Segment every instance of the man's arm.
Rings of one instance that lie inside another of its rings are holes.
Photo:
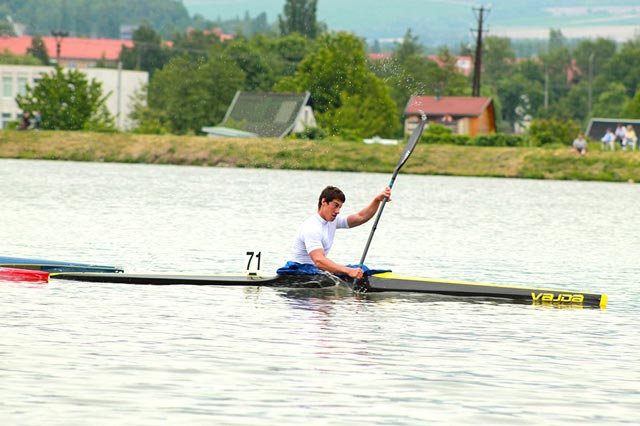
[[[384,191],[377,195],[368,206],[364,208],[360,211],[356,213],[352,214],[347,217],[347,221],[350,228],[358,226],[370,220],[377,211],[381,202],[386,196],[390,202],[391,190],[388,186]]]
[[[352,278],[360,279],[363,275],[363,270],[360,268],[350,268],[346,266],[341,265],[326,257],[324,249],[320,249],[312,250],[309,254],[314,263],[318,268],[334,274],[345,274]]]

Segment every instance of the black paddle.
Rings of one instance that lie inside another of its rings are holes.
[[[423,112],[422,115],[421,120],[412,133],[402,153],[393,173],[391,180],[388,186],[392,188],[399,171],[409,158],[418,142],[422,134],[427,118]],[[381,216],[388,198],[384,197],[383,201],[380,207],[375,220],[363,253],[360,261],[360,265],[363,265],[371,242]]]

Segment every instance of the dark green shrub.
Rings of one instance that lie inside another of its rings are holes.
[[[548,119],[540,119],[532,121],[528,131],[528,135],[531,141],[534,146],[541,146],[554,143],[571,144],[580,131],[578,124],[572,120],[562,120],[558,118],[550,118]]]
[[[526,146],[526,140],[524,136],[520,135],[509,134],[501,133],[493,133],[486,135],[479,135],[472,139],[470,144],[476,146],[484,146],[507,147]]]
[[[327,132],[323,129],[319,127],[307,127],[301,132],[297,132],[294,134],[295,138],[300,139],[319,140],[327,138]]]

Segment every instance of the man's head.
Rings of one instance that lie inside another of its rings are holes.
[[[339,212],[346,199],[345,195],[339,188],[332,186],[327,186],[320,194],[318,202],[318,212],[322,218],[328,221],[333,221]]]

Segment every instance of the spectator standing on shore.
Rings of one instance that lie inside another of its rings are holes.
[[[573,148],[576,153],[581,155],[582,156],[586,155],[587,142],[582,133],[581,132],[573,142]]]
[[[31,117],[29,112],[23,112],[22,117],[22,119],[18,128],[20,130],[26,130],[30,128]]]
[[[619,122],[616,128],[615,133],[616,142],[618,142],[621,146],[622,147],[624,146],[624,142],[626,135],[626,130],[624,126],[620,123]]]
[[[609,147],[613,152],[615,149],[615,137],[611,129],[609,127],[606,131],[605,135],[601,138],[602,143],[603,141],[602,149],[605,150]]]
[[[638,139],[636,134],[635,131],[631,125],[628,125],[626,129],[625,138],[623,144],[623,150],[627,151],[626,150],[627,146],[631,146],[632,150],[634,150],[635,152],[637,141]]]
[[[30,129],[35,130],[39,130],[41,129],[42,119],[40,114],[37,110],[33,112],[33,116],[30,122],[29,130]]]

